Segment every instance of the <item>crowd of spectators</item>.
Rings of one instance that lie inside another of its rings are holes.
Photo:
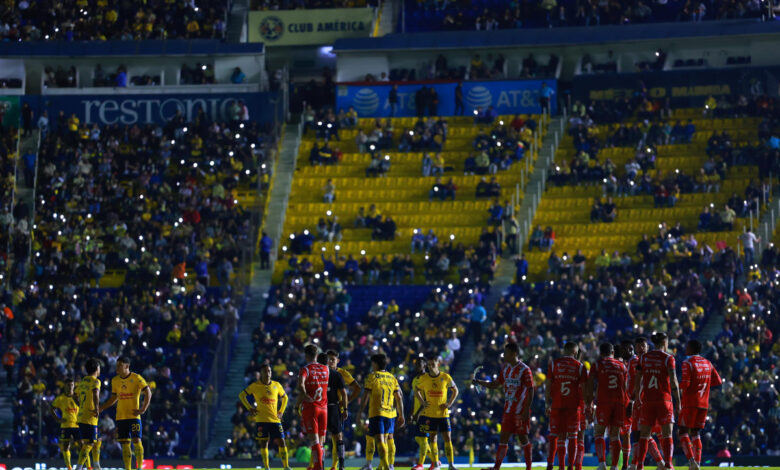
[[[545,0],[538,2],[523,1],[508,4],[494,0],[483,0],[467,3],[444,0],[405,0],[405,32],[474,30],[483,31],[510,29],[543,28],[581,26],[616,25],[662,22],[690,22],[761,17],[766,14],[766,7],[756,0],[725,1],[718,0],[702,1],[690,0],[659,3],[640,0],[619,3],[593,0]]]
[[[188,2],[155,2],[146,4],[141,8],[131,2],[115,4],[103,1],[93,3],[80,0],[66,0],[59,2],[31,2],[25,1],[5,3],[0,8],[0,39],[7,41],[100,40],[196,39],[213,38],[222,39],[226,30],[226,18],[229,2],[222,0],[200,0]]]
[[[88,126],[62,113],[41,143],[31,272],[13,273],[10,288],[0,299],[6,311],[1,320],[4,343],[16,361],[7,381],[18,383],[14,411],[14,455],[28,457],[56,456],[58,427],[41,405],[62,390],[64,377],[82,377],[86,357],[100,357],[104,366],[101,378],[107,380],[115,373],[115,361],[121,355],[130,355],[135,371],[144,375],[155,393],[143,432],[152,456],[191,455],[199,401],[214,404],[215,392],[206,387],[211,361],[224,327],[236,324],[243,304],[240,269],[256,239],[248,211],[237,202],[236,190],[256,187],[265,174],[274,141],[268,130],[251,121],[212,122],[203,112],[187,123],[180,114],[163,125],[133,126]],[[114,458],[121,456],[112,412],[106,412],[99,421],[104,455]],[[119,276],[119,289],[94,289],[104,276]],[[37,429],[37,410],[44,409],[44,429]],[[111,390],[104,386],[102,401]]]
[[[350,8],[373,7],[378,6],[378,0],[253,0],[251,4],[252,9],[257,10],[281,10],[304,9]]]
[[[10,273],[10,256],[14,248],[11,243],[13,235],[20,228],[24,230],[24,227],[19,227],[15,224],[14,209],[13,203],[14,199],[16,165],[18,156],[17,146],[18,138],[18,124],[14,126],[4,122],[0,114],[0,248],[0,273],[3,277],[0,281],[0,287],[4,284]]]

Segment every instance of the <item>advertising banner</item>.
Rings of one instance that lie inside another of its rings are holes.
[[[331,44],[340,38],[369,37],[371,33],[375,14],[373,8],[344,8],[336,9],[293,10],[277,11],[251,11],[248,15],[248,42],[263,42],[266,46],[315,45],[324,45]]]
[[[19,96],[0,96],[0,123],[4,128],[9,126],[18,127],[20,126],[20,101]]]
[[[248,109],[250,119],[263,123],[274,122],[278,117],[275,113],[276,108],[281,106],[276,92],[258,92],[252,93],[179,94],[97,95],[44,95],[24,96],[21,100],[30,104],[36,114],[44,110],[48,110],[50,122],[54,125],[61,109],[67,117],[74,113],[84,123],[106,125],[116,124],[125,125],[163,124],[180,112],[187,121],[192,121],[201,109],[212,120],[228,123],[231,119],[231,106],[238,101],[245,103]]]
[[[478,108],[494,107],[499,114],[534,114],[541,113],[539,98],[543,82],[553,91],[551,102],[552,110],[556,111],[557,81],[547,80],[462,81],[465,114],[471,114]],[[392,111],[388,98],[393,84],[381,84],[367,83],[363,84],[343,83],[337,85],[336,105],[338,109],[347,109],[352,105],[360,117],[390,117]],[[455,92],[457,81],[408,84],[398,82],[398,108],[394,115],[398,117],[416,117],[415,95],[423,86],[432,88],[437,92],[439,102],[437,114],[444,116],[455,114]]]
[[[780,77],[780,68],[747,67],[741,68],[652,72],[604,75],[598,74],[576,76],[573,81],[573,98],[583,102],[629,98],[634,94],[645,88],[650,99],[663,100],[668,98],[673,107],[701,106],[706,99],[711,95],[717,99],[723,96],[742,94],[746,96],[765,94],[776,97],[778,93],[778,77]]]

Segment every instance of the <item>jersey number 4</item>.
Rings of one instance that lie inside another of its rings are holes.
[[[659,387],[658,378],[655,376],[650,376],[648,384],[648,389],[658,389]]]

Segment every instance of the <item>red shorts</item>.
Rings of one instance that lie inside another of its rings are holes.
[[[621,435],[630,433],[632,429],[633,422],[632,415],[630,415],[626,413],[625,418],[620,430]],[[626,408],[626,406],[624,406],[624,411]],[[632,412],[633,414],[633,409]]]
[[[587,422],[585,413],[583,407],[579,407],[577,410],[578,414],[579,426],[579,431],[584,431],[587,427]]]
[[[703,429],[705,426],[708,410],[705,408],[683,407],[679,417],[679,426],[692,429]]]
[[[520,414],[516,414],[504,413],[502,419],[501,428],[502,432],[519,435],[525,435],[529,434],[530,426],[530,421],[522,419]]]
[[[623,403],[619,402],[606,402],[608,403],[598,404],[596,410],[596,424],[603,426],[616,427],[623,426],[625,421],[625,407]]]
[[[304,434],[325,435],[327,428],[327,408],[308,406],[304,403],[301,419],[301,424]]]
[[[579,408],[552,408],[550,412],[550,432],[557,435],[565,433],[573,434],[579,432],[580,428],[580,417]]]
[[[640,426],[647,426],[654,427],[657,425],[661,426],[674,423],[674,414],[672,402],[647,402],[642,404],[642,408],[639,422]]]

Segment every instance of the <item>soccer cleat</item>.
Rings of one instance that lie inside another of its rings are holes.
[[[373,468],[370,462],[367,462],[363,467],[362,466],[360,470],[373,470]]]
[[[612,466],[611,465],[610,470],[617,470],[617,466]]]
[[[629,464],[628,466],[628,470],[637,470],[637,466],[634,464]]]
[[[388,470],[394,470],[394,465],[390,464],[388,468],[390,469]]]
[[[600,462],[597,468],[597,470],[607,470],[607,466],[605,462]]]
[[[661,461],[657,463],[657,465],[656,470],[666,470],[666,465],[664,461]]]
[[[689,462],[689,470],[700,470],[700,465],[694,459],[690,459]]]
[[[449,465],[449,470],[458,470],[455,466],[451,465]]]
[[[412,467],[412,470],[424,470],[424,469],[423,465],[419,464],[417,464]]]
[[[441,461],[436,460],[438,461],[434,462],[432,462],[429,468],[429,470],[441,470]]]
[[[292,468],[290,467],[286,467],[282,470],[292,470]]]

